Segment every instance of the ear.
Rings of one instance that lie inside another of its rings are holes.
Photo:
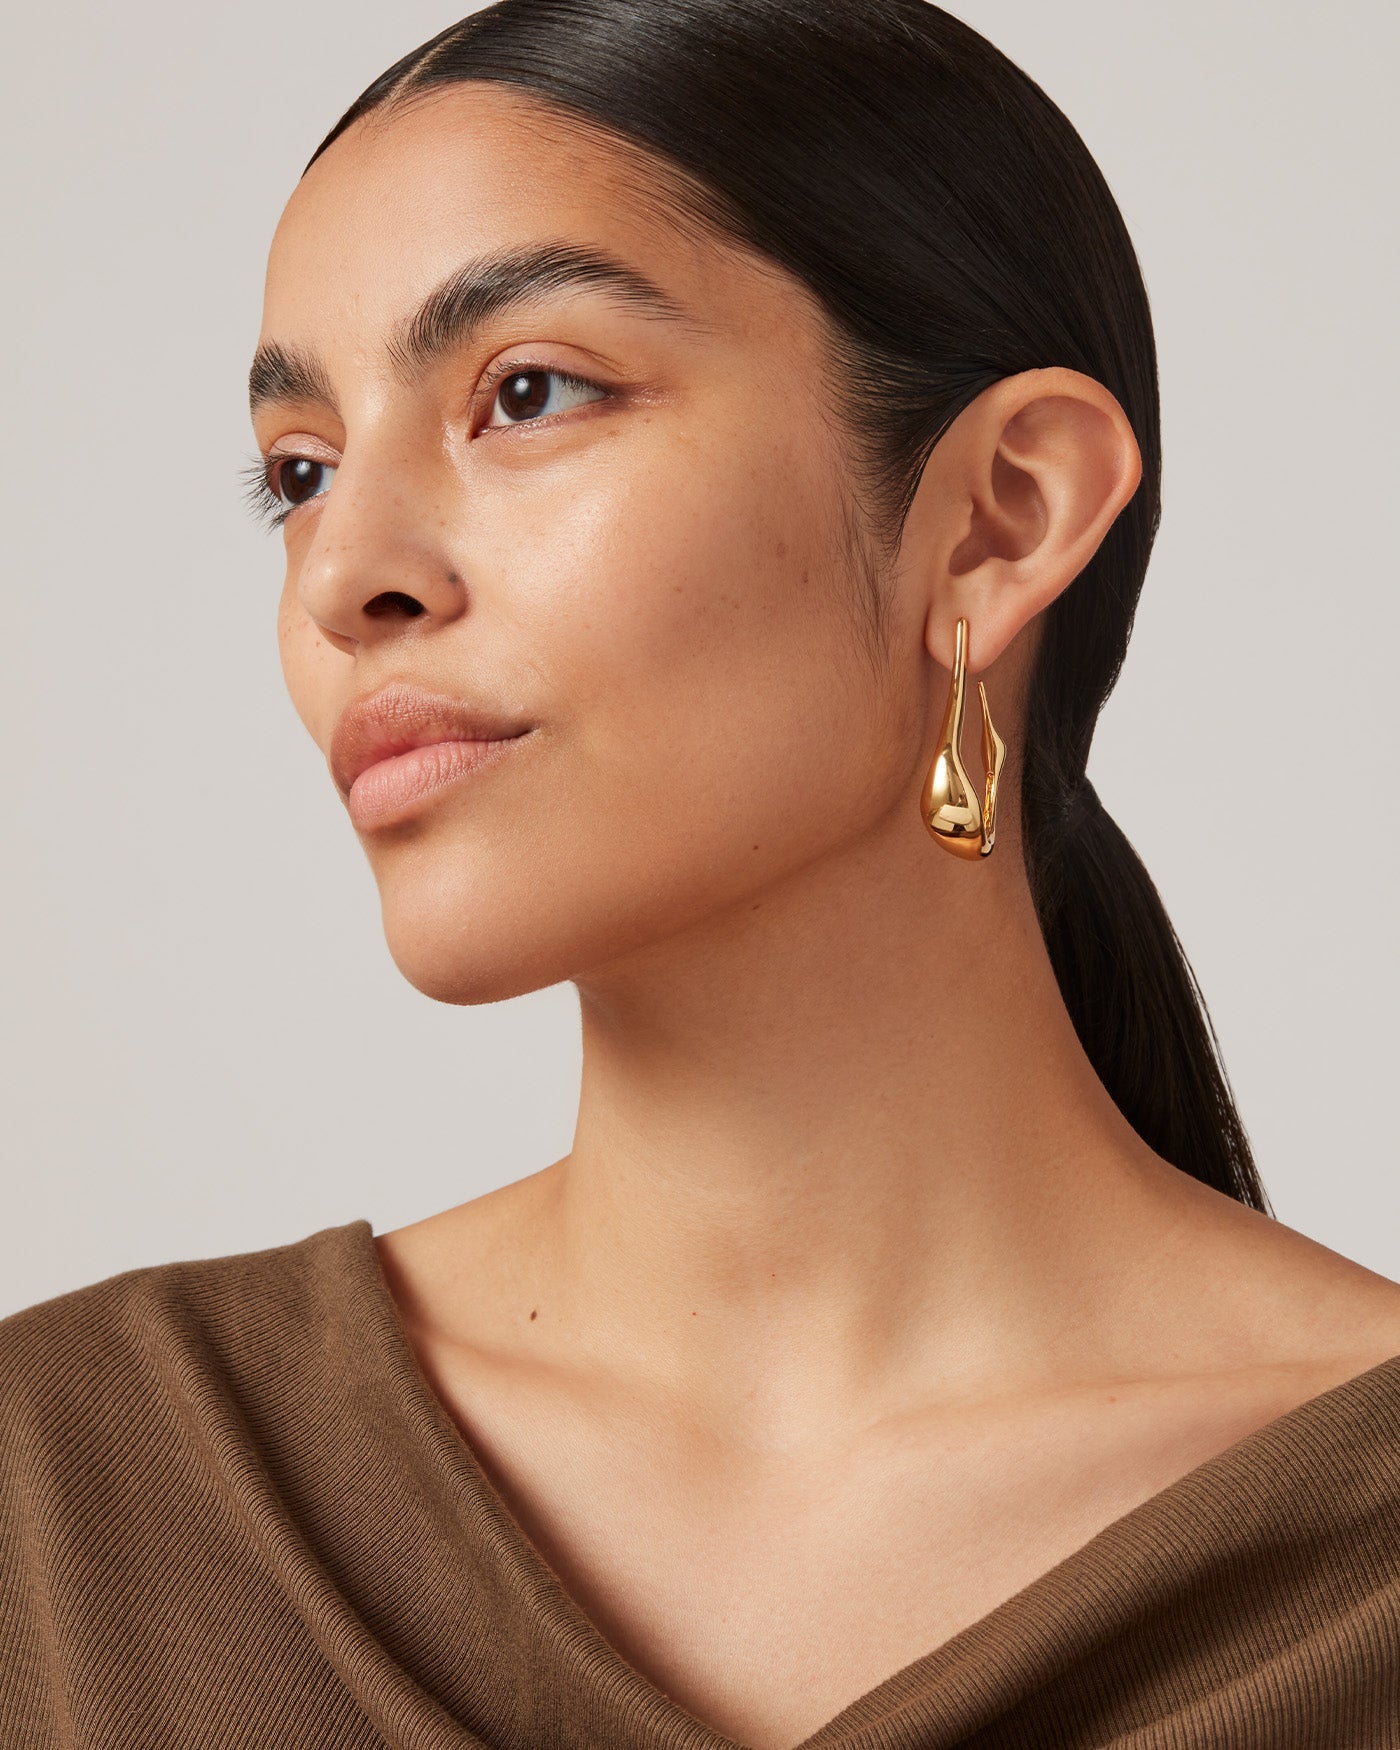
[[[1141,479],[1142,462],[1134,432],[1116,397],[1095,379],[1065,367],[1030,370],[998,381],[967,407],[934,447],[910,508],[901,542],[901,560],[918,574],[927,593],[926,647],[939,664],[952,668],[957,619],[969,619],[968,670],[975,672],[995,662],[1012,640],[1082,572]]]

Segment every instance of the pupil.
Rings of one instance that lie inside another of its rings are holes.
[[[520,374],[508,379],[502,390],[502,403],[504,409],[511,418],[538,412],[548,399],[548,373],[533,372]]]
[[[295,504],[304,503],[314,495],[319,484],[319,473],[324,465],[301,457],[283,470],[281,483],[284,495]]]

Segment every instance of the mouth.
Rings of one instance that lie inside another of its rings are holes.
[[[490,738],[459,738],[417,745],[374,761],[357,774],[346,796],[348,810],[357,831],[372,831],[403,822],[444,791],[498,763],[516,743],[530,735],[527,729],[510,735]]]
[[[358,829],[390,824],[448,785],[494,763],[535,727],[513,715],[398,681],[352,701],[343,712],[332,737],[329,762],[332,774]]]

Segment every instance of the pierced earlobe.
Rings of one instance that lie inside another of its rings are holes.
[[[950,693],[940,734],[938,749],[925,781],[921,809],[925,825],[941,846],[959,857],[972,858],[989,855],[994,846],[997,787],[1005,755],[1005,744],[993,726],[984,685],[978,682],[983,718],[983,754],[986,771],[984,797],[980,805],[958,751],[963,729],[969,625],[965,617],[957,621],[955,656]]]

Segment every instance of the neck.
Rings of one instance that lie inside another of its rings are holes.
[[[1125,1124],[1085,1059],[1057,990],[1015,846],[974,865],[945,860],[932,843],[902,830],[888,842],[859,846],[798,879],[580,982],[584,1050],[580,1108],[572,1153],[537,1176],[529,1218],[541,1306],[572,1353],[689,1398],[801,1423],[843,1408],[857,1418],[909,1393],[912,1375],[944,1393],[1007,1388],[1068,1362],[1093,1318],[1084,1283],[1110,1318],[1116,1282],[1126,1295],[1145,1259],[1120,1241],[1131,1231],[1157,1238],[1180,1174],[1152,1155]]]

